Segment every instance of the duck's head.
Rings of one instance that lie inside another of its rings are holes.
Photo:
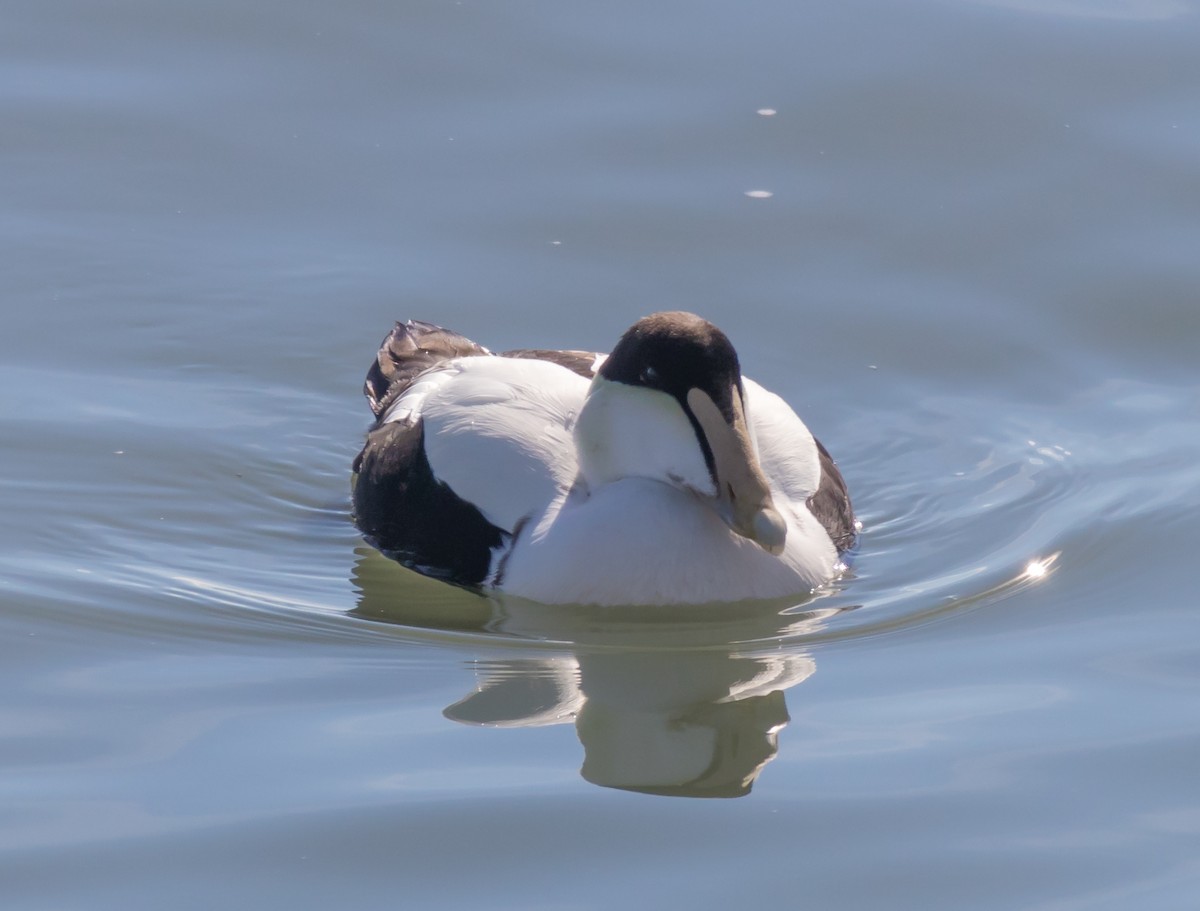
[[[728,338],[716,326],[688,312],[663,312],[643,318],[627,330],[598,371],[577,422],[576,433],[582,479],[591,487],[630,477],[653,478],[693,492],[706,499],[731,529],[775,555],[783,552],[787,525],[773,504],[748,425],[738,356]]]

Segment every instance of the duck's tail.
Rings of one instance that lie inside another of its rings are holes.
[[[452,331],[423,321],[409,320],[405,322],[398,322],[381,344],[375,361],[369,369],[364,385],[364,393],[375,416],[380,417],[420,374],[446,360],[470,356],[486,356],[492,354],[487,349]]]

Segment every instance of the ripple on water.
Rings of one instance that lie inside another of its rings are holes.
[[[346,474],[356,433],[339,445],[313,438],[312,428],[331,403],[321,396],[297,399],[298,418],[281,445],[269,447],[244,434],[222,443],[188,431],[116,422],[97,444],[93,427],[79,431],[102,449],[91,489],[74,491],[72,547],[14,568],[14,580],[32,595],[80,601],[107,587],[105,624],[122,612],[130,626],[171,627],[173,635],[228,638],[279,634],[362,637],[387,633],[417,640],[523,647],[776,648],[875,634],[987,605],[1052,579],[1056,569],[1076,558],[1078,533],[1098,522],[1144,515],[1200,490],[1191,390],[1114,380],[1085,391],[1065,406],[1014,405],[971,397],[927,396],[909,408],[860,409],[839,426],[835,442],[865,530],[847,576],[806,599],[703,608],[633,610],[545,607],[513,599],[479,597],[407,571],[362,545],[349,520]],[[23,478],[20,496],[36,503],[56,477],[52,466],[45,477]],[[160,598],[199,608],[163,615]],[[200,477],[208,495],[187,497]],[[56,440],[53,448],[70,450],[82,441]]]
[[[584,751],[583,778],[606,787],[680,796],[738,796],[747,792],[778,750],[778,734],[790,721],[784,693],[813,676],[826,643],[848,644],[1000,603],[1034,586],[1053,585],[1059,568],[1089,558],[1088,535],[1103,522],[1139,521],[1174,501],[1161,488],[1197,497],[1196,436],[1189,426],[1188,395],[1126,383],[1081,393],[1068,407],[1012,406],[964,397],[930,396],[911,409],[860,413],[843,428],[837,445],[865,527],[850,573],[809,598],[794,601],[660,608],[549,607],[509,598],[480,598],[418,576],[360,545],[352,577],[359,598],[353,617],[388,623],[413,640],[456,645],[473,656],[474,686],[444,708],[445,717],[460,724],[509,728],[572,724]],[[1062,698],[1054,688],[1021,687],[992,692],[992,698]],[[1178,445],[1169,455],[1145,442],[1149,433]],[[970,694],[970,713],[979,712],[978,694]],[[1168,470],[1148,474],[1147,459]]]
[[[1047,457],[1018,433],[1010,440],[959,434],[953,446],[927,428],[961,425],[978,411],[972,403],[948,400],[926,406],[940,411],[938,421],[917,420],[907,423],[880,415],[857,424],[858,450],[868,456],[844,461],[847,476],[864,481],[855,491],[865,533],[846,577],[807,598],[729,605],[616,609],[579,606],[547,607],[505,597],[478,598],[420,577],[360,546],[354,572],[360,602],[355,615],[407,626],[415,636],[472,631],[498,643],[598,647],[703,648],[804,646],[815,641],[872,634],[1006,597],[1051,575],[1059,557],[1055,533],[1070,524],[1068,516],[1046,519],[1063,510],[1083,483],[1064,449],[1049,448],[1055,457]],[[887,438],[882,448],[864,435]],[[849,451],[857,450],[853,439],[841,442]]]
[[[1186,396],[1175,390],[1125,383],[1108,384],[1080,395],[1070,408],[1029,406],[1016,409],[968,397],[930,396],[909,410],[860,411],[840,429],[837,443],[865,530],[846,577],[806,599],[726,606],[626,610],[536,605],[514,599],[477,596],[405,570],[361,544],[348,518],[341,450],[317,452],[322,464],[306,466],[258,451],[230,451],[208,460],[214,497],[197,505],[204,521],[167,523],[183,540],[154,542],[161,560],[138,561],[138,546],[165,528],[146,513],[106,552],[109,581],[191,602],[218,614],[217,625],[302,628],[311,623],[316,634],[368,635],[384,620],[391,634],[419,640],[521,647],[778,648],[880,633],[987,605],[1052,579],[1056,569],[1072,560],[1078,533],[1102,519],[1138,515],[1173,502],[1180,490],[1200,488],[1200,478]],[[169,480],[148,474],[141,489],[122,489],[121,497],[149,496]],[[1174,475],[1174,485],[1162,484],[1164,470]],[[1155,484],[1147,483],[1149,466],[1156,468]]]
[[[906,409],[862,409],[840,424],[834,442],[865,528],[847,576],[805,599],[648,609],[542,605],[511,598],[482,597],[412,573],[362,544],[348,517],[347,474],[358,427],[334,443],[311,432],[332,405],[320,396],[298,399],[296,420],[267,444],[266,435],[148,426],[131,417],[112,420],[99,440],[93,427],[53,429],[52,450],[100,446],[89,477],[75,479],[70,508],[46,499],[60,470],[51,457],[38,463],[21,484],[8,484],[14,508],[49,508],[45,523],[61,543],[31,560],[9,555],[7,581],[26,596],[16,611],[63,620],[76,631],[156,642],[212,642],[285,653],[300,645],[411,667],[444,654],[467,660],[476,680],[442,705],[447,719],[470,726],[516,727],[572,724],[584,750],[583,777],[603,786],[690,796],[735,796],[746,793],[777,750],[777,734],[790,721],[784,692],[814,676],[826,644],[844,645],[996,604],[1033,586],[1052,585],[1060,567],[1099,556],[1088,551],[1088,535],[1103,523],[1144,522],[1200,490],[1190,393],[1128,382],[1105,384],[1052,407],[929,395]]]

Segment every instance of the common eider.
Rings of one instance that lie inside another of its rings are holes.
[[[371,544],[418,572],[467,587],[499,591],[547,603],[648,604],[724,602],[805,594],[843,572],[842,555],[854,544],[858,529],[845,482],[828,452],[783,399],[742,375],[735,348],[719,328],[688,312],[664,312],[642,318],[624,333],[610,354],[525,348],[496,354],[454,332],[421,321],[398,322],[379,349],[363,388],[376,419],[354,464],[353,501],[356,524]]]

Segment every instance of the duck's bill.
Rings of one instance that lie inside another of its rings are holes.
[[[733,420],[728,422],[709,395],[698,388],[689,389],[687,401],[707,440],[713,456],[717,490],[716,509],[733,531],[754,542],[771,554],[777,555],[783,552],[786,540],[786,523],[774,506],[767,482],[754,452],[739,388],[732,390]]]

